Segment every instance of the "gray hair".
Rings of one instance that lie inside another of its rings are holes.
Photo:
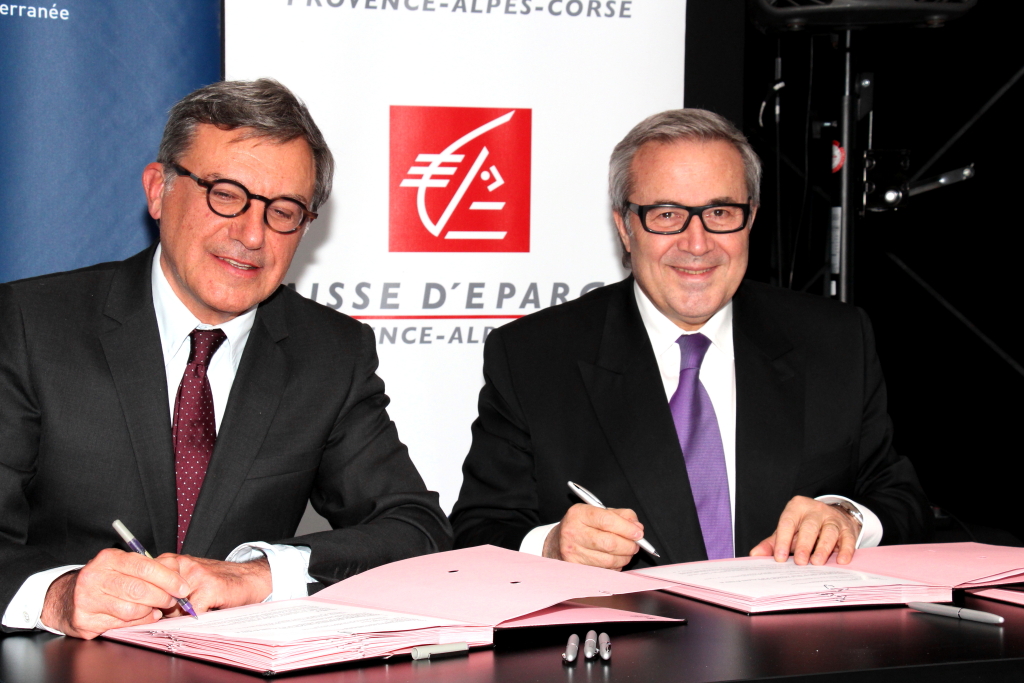
[[[629,197],[635,190],[632,163],[641,147],[650,142],[670,143],[683,140],[703,142],[722,141],[732,144],[740,154],[743,161],[746,185],[750,204],[754,207],[759,206],[759,191],[761,175],[761,161],[741,131],[724,117],[706,110],[689,108],[664,111],[649,117],[635,126],[615,147],[610,158],[609,179],[609,192],[613,210],[620,214],[628,231],[629,227],[628,212]],[[623,252],[623,264],[629,267],[629,253]]]
[[[298,138],[304,139],[310,146],[314,158],[316,180],[310,209],[315,212],[329,197],[333,182],[334,160],[322,134],[304,104],[287,88],[275,80],[265,78],[253,81],[221,81],[196,90],[172,106],[158,152],[157,161],[165,166],[165,173],[169,179],[175,175],[169,166],[177,163],[192,145],[197,124],[211,124],[223,130],[251,128],[254,132],[243,137],[265,137],[279,143],[285,143]]]

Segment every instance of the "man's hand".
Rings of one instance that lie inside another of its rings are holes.
[[[162,611],[177,605],[173,598],[187,596],[192,588],[179,574],[151,558],[115,549],[105,549],[81,569],[61,576],[51,584],[45,597],[41,620],[43,624],[74,637],[92,639],[109,629],[151,623],[162,617]]]
[[[838,547],[837,564],[847,564],[852,560],[861,526],[851,515],[839,508],[802,496],[796,496],[789,501],[781,516],[775,533],[760,543],[750,551],[750,556],[761,556],[774,555],[776,562],[785,562],[792,551],[796,565],[805,565],[809,561],[814,565],[823,565]]]
[[[631,509],[604,509],[584,504],[577,504],[569,509],[559,524],[551,530],[545,540],[543,553],[544,557],[617,570],[625,566],[639,549],[636,541],[643,537],[643,526]]]
[[[265,558],[243,563],[228,562],[177,554],[167,553],[156,558],[160,564],[183,577],[192,588],[188,598],[197,613],[261,602],[272,593],[272,581],[269,563]],[[186,613],[175,603],[170,610],[165,612],[166,616],[181,616]]]

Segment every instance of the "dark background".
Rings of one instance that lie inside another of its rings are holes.
[[[874,323],[878,349],[886,374],[897,451],[911,458],[933,504],[964,520],[980,540],[1009,540],[982,527],[1004,530],[1024,539],[1024,514],[1018,501],[1022,376],[892,261],[889,252],[899,258],[1020,364],[1024,359],[1024,346],[1017,332],[1024,220],[1019,209],[1024,91],[1022,78],[924,176],[930,176],[975,162],[976,178],[906,200],[897,211],[856,217],[852,301],[866,310]],[[843,81],[841,35],[807,31],[796,33],[762,32],[749,20],[752,13],[742,0],[689,0],[687,34],[686,105],[714,109],[740,124],[765,163],[761,208],[752,237],[749,278],[778,283],[772,245],[776,229],[776,179],[781,177],[783,284],[787,286],[792,265],[792,288],[822,294],[822,280],[810,281],[826,261],[830,206],[839,204],[837,178],[830,173],[832,132],[807,142],[808,120],[838,120]],[[1024,65],[1021,32],[1024,12],[1016,1],[982,0],[967,15],[940,28],[884,27],[853,31],[853,72],[874,72],[874,149],[910,149],[912,172],[921,166]],[[764,129],[758,125],[758,108],[775,79],[775,58],[782,54],[781,173],[777,175],[772,101],[764,113]],[[814,74],[809,73],[810,42],[814,43]],[[805,149],[809,183],[805,195]],[[742,42],[742,52],[724,47]]]

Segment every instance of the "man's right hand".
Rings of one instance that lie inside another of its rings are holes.
[[[631,509],[604,509],[584,504],[577,504],[569,509],[559,524],[552,528],[545,539],[543,557],[618,570],[627,565],[639,548],[636,542],[643,537],[643,525],[639,522],[636,514]]]
[[[51,584],[47,592],[41,617],[42,623],[67,635],[90,640],[110,629],[152,623],[162,618],[162,610],[173,608],[176,604],[174,598],[187,596],[191,589],[181,576],[148,557],[115,549],[105,549],[81,569],[61,576]]]

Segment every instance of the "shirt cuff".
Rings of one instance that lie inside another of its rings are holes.
[[[266,602],[308,597],[307,584],[316,582],[308,573],[311,549],[305,546],[273,545],[263,542],[252,542],[239,545],[225,559],[229,562],[246,562],[256,560],[263,556],[267,557],[272,577],[272,593],[263,601]]]
[[[862,514],[863,521],[856,545],[856,549],[875,547],[879,545],[882,539],[883,533],[882,525],[878,517],[867,507],[843,496],[835,495],[824,495],[816,498],[815,500],[828,504],[844,502],[852,506]]]
[[[2,621],[3,626],[10,628],[27,629],[43,629],[59,635],[65,634],[42,623],[40,619],[48,589],[55,580],[66,573],[79,569],[85,565],[67,565],[37,573],[27,578],[10,602],[3,616]]]
[[[550,530],[559,524],[557,523],[537,527],[530,531],[524,538],[518,551],[537,556],[543,556],[544,543]]]

